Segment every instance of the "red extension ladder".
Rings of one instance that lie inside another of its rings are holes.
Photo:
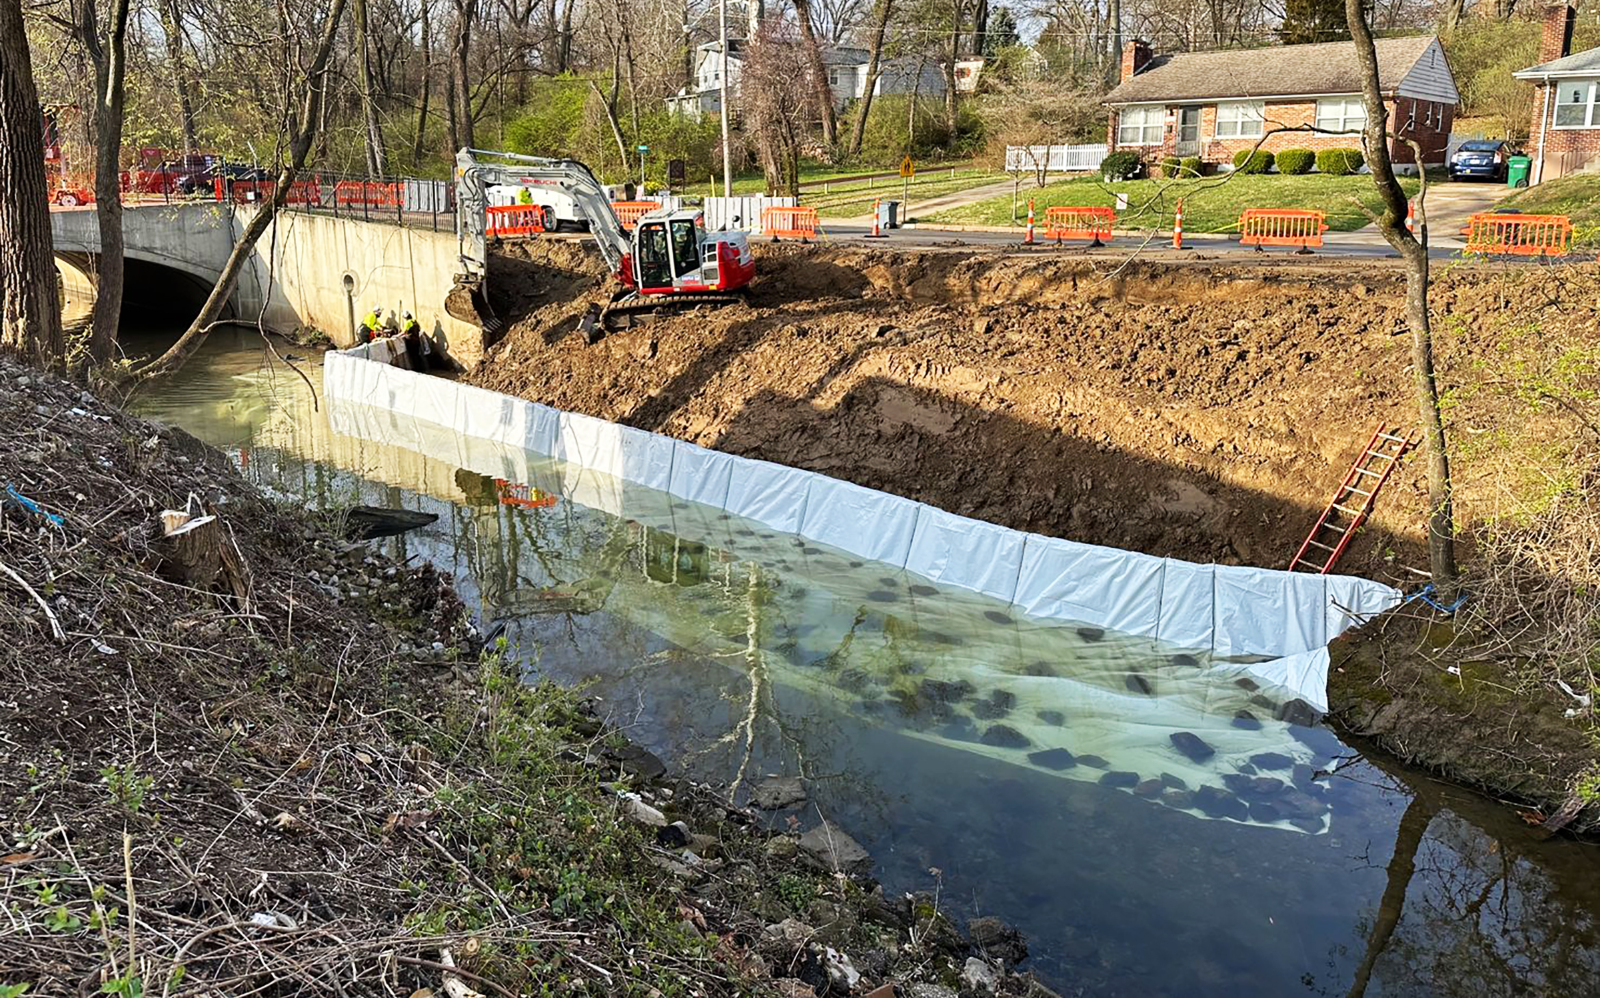
[[[1378,494],[1405,453],[1416,445],[1413,435],[1399,436],[1395,429],[1381,422],[1326,508],[1290,563],[1288,570],[1314,571],[1326,575],[1343,554],[1359,528],[1370,516]]]

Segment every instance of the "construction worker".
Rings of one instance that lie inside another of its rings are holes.
[[[427,371],[432,353],[432,345],[422,328],[409,311],[402,311],[399,326],[399,334],[404,350],[404,358],[407,369],[420,372]]]
[[[382,329],[383,325],[381,317],[383,311],[381,306],[373,305],[362,321],[357,331],[358,343],[371,343],[383,335]]]
[[[519,191],[517,198],[518,204],[526,206],[531,205],[534,203],[530,188],[526,186],[522,186]]]

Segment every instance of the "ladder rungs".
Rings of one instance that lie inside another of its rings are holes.
[[[1367,453],[1371,457],[1383,458],[1392,461],[1397,460],[1398,456],[1379,451],[1374,450]]]
[[[1342,525],[1326,521],[1322,525],[1322,529],[1333,530],[1342,533],[1348,533],[1348,528]]]
[[[1332,506],[1333,509],[1337,509],[1349,515],[1356,517],[1360,517],[1365,515],[1365,512],[1360,510],[1353,510],[1336,503]]]
[[[1357,474],[1365,475],[1371,477],[1376,477],[1381,478],[1382,474],[1378,472],[1368,470],[1360,468],[1355,469]]]
[[[1409,439],[1384,432],[1379,432],[1378,437],[1406,445],[1410,443]]]
[[[1314,540],[1311,540],[1307,542],[1311,546],[1330,552],[1335,552],[1336,548],[1326,545]]]
[[[1358,489],[1351,486],[1346,486],[1344,491],[1369,497],[1373,494],[1370,492]]]

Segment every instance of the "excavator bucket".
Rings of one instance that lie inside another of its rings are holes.
[[[600,305],[591,302],[578,323],[578,330],[588,344],[594,344],[605,334],[602,326],[602,311]]]
[[[480,326],[484,333],[487,342],[496,339],[505,332],[505,323],[494,311],[490,304],[481,278],[468,278],[458,274],[454,285],[446,298],[445,307],[447,313],[458,320]]]

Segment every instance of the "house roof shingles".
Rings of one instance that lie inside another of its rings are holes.
[[[1577,75],[1600,74],[1600,46],[1591,49],[1530,67],[1513,74],[1517,78],[1534,78],[1546,75],[1561,75],[1572,74]]]
[[[1117,86],[1104,99],[1108,104],[1357,93],[1363,88],[1354,43],[1344,41],[1265,48],[1169,54],[1155,57],[1141,72]],[[1375,39],[1381,91],[1391,94],[1435,39],[1433,35]]]

